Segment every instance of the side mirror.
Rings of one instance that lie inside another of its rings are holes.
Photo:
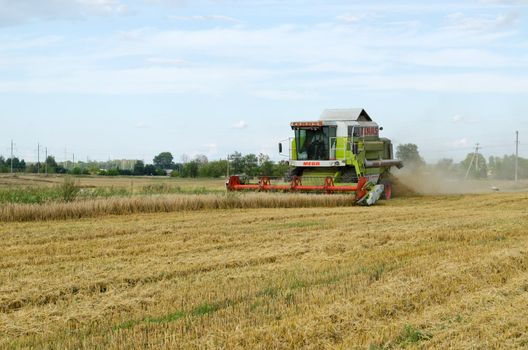
[[[278,144],[279,148],[279,153],[282,153],[283,149],[282,147],[282,143],[280,143]]]

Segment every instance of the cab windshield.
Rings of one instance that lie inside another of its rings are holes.
[[[326,127],[314,128],[300,128],[295,130],[295,135],[297,154],[297,160],[329,160],[330,158],[331,148],[335,148],[335,128],[324,126]]]

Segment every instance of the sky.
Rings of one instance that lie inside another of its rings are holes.
[[[317,120],[325,108],[363,107],[384,129],[383,136],[392,139],[394,144],[415,143],[426,160],[432,163],[444,157],[461,160],[480,142],[484,156],[514,153],[515,130],[520,132],[520,156],[528,155],[528,111],[528,0],[397,1],[161,0],[0,0],[0,155],[9,156],[11,139],[15,145],[15,156],[35,162],[39,145],[43,156],[45,149],[59,161],[74,158],[78,160],[139,159],[151,162],[153,155],[169,150],[178,162],[184,154],[191,158],[201,153],[212,159],[224,158],[233,152],[269,154],[274,160],[280,160],[277,143],[293,136],[288,123],[298,120]]]

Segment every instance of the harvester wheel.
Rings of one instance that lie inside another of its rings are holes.
[[[392,197],[392,183],[387,179],[383,179],[379,182],[384,185],[384,190],[382,196],[383,199],[390,200]]]

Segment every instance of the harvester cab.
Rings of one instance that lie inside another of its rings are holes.
[[[280,184],[272,185],[270,177],[264,177],[260,179],[258,184],[242,184],[238,177],[231,177],[227,184],[227,190],[290,191],[307,192],[311,191],[328,193],[345,192],[355,192],[358,203],[369,205],[373,204],[382,196],[389,200],[393,191],[389,176],[390,168],[394,166],[401,168],[402,162],[393,158],[393,146],[389,139],[379,137],[379,133],[382,128],[375,122],[371,118],[364,109],[326,109],[318,121],[297,121],[290,124],[295,136],[288,140],[288,153],[290,169],[286,179],[289,185]],[[279,144],[279,150],[282,154],[284,150],[283,144]]]

